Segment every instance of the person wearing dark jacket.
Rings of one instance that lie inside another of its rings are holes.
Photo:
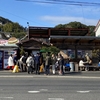
[[[49,52],[46,56],[45,63],[45,75],[49,75],[50,73],[49,72],[51,59],[50,56]]]
[[[64,63],[64,59],[62,55],[60,53],[59,56],[59,63],[60,69],[59,74],[62,75],[64,74],[63,67]]]
[[[40,71],[40,56],[38,52],[37,55],[35,57],[35,66],[36,74],[40,74],[39,69]]]
[[[52,64],[52,73],[55,74],[56,66],[56,62],[57,60],[55,55],[53,53],[51,58]]]
[[[27,72],[25,71],[27,71],[26,64],[27,57],[25,53],[22,59],[23,65],[23,71]]]

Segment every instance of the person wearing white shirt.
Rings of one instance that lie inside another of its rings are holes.
[[[82,60],[80,60],[79,63],[80,70],[83,70],[84,66],[85,68],[84,61]]]
[[[13,59],[12,54],[11,54],[8,59],[8,65],[12,71],[12,67],[14,66],[14,62]]]

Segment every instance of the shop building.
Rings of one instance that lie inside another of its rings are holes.
[[[8,58],[10,54],[16,54],[17,52],[18,46],[14,43],[10,43],[9,45],[9,38],[11,40],[10,36],[8,35],[10,34],[6,34],[2,32],[0,32],[0,69],[6,69],[8,65]]]

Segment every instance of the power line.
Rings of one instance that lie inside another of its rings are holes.
[[[41,23],[38,23],[32,20],[22,17],[12,13],[5,11],[0,9],[0,11],[2,11],[9,14],[14,16],[17,17],[21,18],[22,19],[28,21],[26,22],[31,22],[39,24]],[[43,25],[42,23],[41,25]]]
[[[56,4],[70,5],[84,6],[100,6],[100,3],[96,3],[95,1],[95,3],[91,2],[83,2],[75,1],[61,0],[15,0],[17,1],[30,2],[43,3]]]

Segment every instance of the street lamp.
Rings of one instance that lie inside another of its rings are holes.
[[[28,26],[27,30],[28,40],[29,38],[29,22],[27,22],[27,26]]]

